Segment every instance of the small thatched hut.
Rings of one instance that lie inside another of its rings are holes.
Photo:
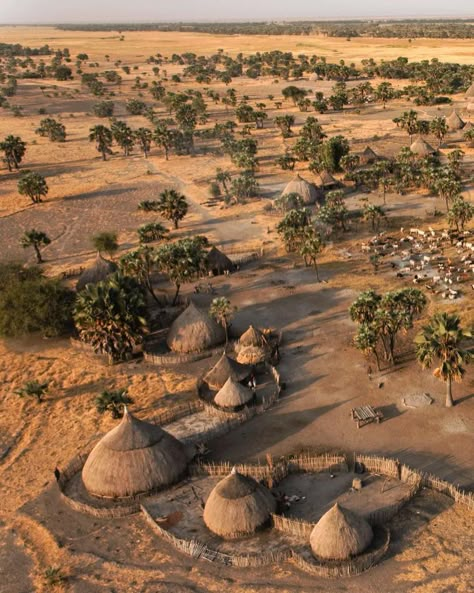
[[[186,470],[187,461],[184,447],[181,442],[158,426],[137,419],[125,409],[123,417],[119,425],[106,434],[95,446],[88,457],[82,471],[82,480],[89,493],[100,497],[115,498],[128,497],[167,486],[177,481]]]
[[[253,394],[250,389],[240,383],[236,382],[232,377],[229,377],[224,385],[217,393],[214,399],[214,403],[218,406],[227,410],[237,410],[241,408],[252,400]]]
[[[237,355],[237,361],[246,364],[257,364],[266,360],[269,350],[269,344],[262,332],[250,325],[248,329],[242,334],[235,347]]]
[[[230,376],[235,382],[241,382],[250,376],[251,372],[251,366],[244,364],[242,364],[231,358],[224,352],[213,368],[205,375],[204,380],[210,388],[221,389]]]
[[[373,532],[371,527],[365,519],[351,511],[340,506],[336,503],[316,524],[310,536],[310,543],[312,550],[316,557],[328,560],[344,560],[361,553],[369,546],[373,539]]]
[[[229,476],[220,481],[211,492],[205,505],[203,518],[206,525],[211,531],[223,538],[235,538],[253,533],[268,522],[271,514],[275,512],[276,506],[276,500],[268,489],[250,477],[238,473],[234,468]]]
[[[379,157],[375,152],[370,146],[366,146],[366,147],[363,152],[359,154],[360,163],[363,165],[369,165],[374,163],[379,160]]]
[[[418,156],[422,158],[436,154],[436,150],[421,137],[419,137],[411,144],[410,148],[411,152]]]
[[[473,98],[474,98],[474,83],[472,84],[471,84],[469,88],[468,88],[466,92],[465,97],[470,99]]]
[[[455,110],[453,110],[451,114],[446,118],[446,122],[450,131],[455,131],[463,129],[465,125],[465,122],[463,121]]]
[[[319,80],[318,74],[314,72],[310,74],[308,80],[312,82],[315,82]]]
[[[298,173],[286,186],[281,195],[288,195],[294,193],[298,194],[301,198],[305,206],[306,205],[312,205],[321,201],[323,196],[321,194],[315,186],[303,179]]]
[[[84,289],[89,284],[96,284],[106,279],[110,275],[114,273],[118,270],[118,266],[113,262],[102,257],[102,256],[98,251],[94,264],[83,272],[79,278],[76,285],[76,289],[78,292]]]
[[[167,343],[170,349],[175,352],[184,353],[200,352],[216,346],[225,340],[225,334],[224,329],[211,318],[207,313],[199,310],[192,301],[185,310],[172,324],[167,339]]]
[[[234,271],[235,266],[231,260],[221,251],[214,246],[213,246],[206,256],[206,263],[207,269],[215,275],[220,275],[225,273]]]
[[[336,188],[339,184],[339,182],[326,170],[325,170],[320,173],[321,185],[324,189],[332,189]]]

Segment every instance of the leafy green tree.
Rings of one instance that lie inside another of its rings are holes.
[[[429,123],[429,129],[432,134],[437,138],[438,142],[438,147],[439,149],[444,138],[448,132],[448,126],[445,117],[436,117]]]
[[[385,212],[382,207],[371,203],[367,203],[364,208],[364,219],[370,223],[372,231],[378,232],[381,222],[386,216]]]
[[[436,359],[439,365],[434,372],[435,376],[446,383],[446,408],[454,405],[452,394],[452,381],[461,381],[465,373],[465,367],[472,359],[472,352],[462,346],[465,341],[472,338],[471,332],[462,329],[460,319],[456,314],[438,313],[431,318],[429,322],[415,338],[416,355],[419,362],[423,368],[430,368]]]
[[[277,224],[277,231],[284,243],[287,252],[298,251],[304,241],[307,230],[311,223],[310,211],[307,208],[290,210],[281,221]]]
[[[167,235],[169,231],[160,223],[152,222],[141,226],[137,229],[140,244],[149,243],[155,241],[160,241],[164,239]]]
[[[471,127],[471,128],[465,131],[463,135],[463,139],[468,143],[470,147],[474,147],[474,127]]]
[[[396,94],[394,88],[390,82],[382,82],[375,88],[375,95],[377,99],[383,103],[384,110],[388,101],[394,98]]]
[[[276,125],[280,130],[283,138],[287,138],[291,137],[292,133],[291,127],[295,124],[295,119],[293,115],[286,114],[288,115],[277,116],[274,121]]]
[[[124,275],[135,278],[140,284],[146,288],[154,300],[158,303],[158,299],[154,291],[152,281],[152,274],[156,267],[156,252],[154,248],[147,246],[140,246],[140,247],[126,254],[120,258],[119,265],[120,269]]]
[[[341,190],[333,190],[335,191],[328,192],[326,196],[326,202],[318,211],[317,216],[322,222],[336,228],[346,231],[347,229],[346,223],[348,218],[349,213],[344,201],[344,192]]]
[[[282,89],[282,95],[286,100],[291,99],[295,107],[298,103],[300,101],[306,97],[307,93],[305,90],[295,86],[289,86]]]
[[[106,253],[110,256],[117,252],[119,246],[117,239],[117,233],[114,231],[106,231],[95,234],[92,238],[92,242],[94,249],[100,253]]]
[[[147,158],[151,148],[151,144],[153,137],[152,131],[147,128],[139,127],[134,133],[135,140],[139,145],[143,153],[145,158]]]
[[[221,169],[222,168],[217,168],[216,171],[216,178],[215,176],[216,181],[222,188],[223,192],[226,196],[230,196],[230,189],[228,184],[231,182],[231,176],[229,171]]]
[[[287,150],[284,155],[281,156],[276,159],[276,163],[279,165],[282,170],[294,170],[294,169],[296,162],[296,158]]]
[[[448,212],[448,220],[451,226],[455,226],[457,231],[464,230],[465,226],[474,216],[474,206],[469,202],[465,200],[462,196],[459,196],[454,199]]]
[[[114,112],[114,108],[115,106],[113,101],[102,101],[97,103],[93,107],[93,113],[98,117],[104,118],[107,117],[112,117]]]
[[[122,361],[132,354],[135,347],[141,344],[147,329],[147,309],[142,287],[135,279],[125,276],[118,272],[108,277],[105,281],[95,284],[89,284],[78,294],[74,311],[74,319],[77,331],[81,340],[91,345],[95,352],[107,355],[111,362]]]
[[[223,328],[225,332],[226,342],[226,347],[228,343],[228,333],[229,325],[235,310],[230,301],[225,297],[217,297],[212,300],[209,310],[210,316],[216,320]]]
[[[187,214],[189,206],[185,196],[173,189],[168,189],[161,192],[159,199],[159,205],[158,210],[165,219],[173,222],[175,230],[179,228],[179,223]]]
[[[51,240],[47,235],[47,234],[41,231],[37,231],[36,229],[32,229],[25,231],[20,240],[21,246],[25,248],[33,247],[36,257],[37,263],[39,264],[43,263],[43,260],[41,252],[41,248],[50,244]]]
[[[407,132],[410,138],[410,144],[412,143],[414,134],[418,133],[418,113],[414,110],[410,110],[403,113],[401,117],[394,118],[393,122],[399,127]]]
[[[64,125],[53,118],[48,117],[41,120],[40,125],[35,132],[37,134],[42,137],[46,137],[52,142],[65,142],[66,138],[66,129]]]
[[[48,186],[45,179],[41,174],[27,170],[25,170],[22,174],[18,182],[18,192],[22,195],[29,197],[33,203],[40,203],[44,197],[48,194]]]
[[[127,390],[103,390],[95,399],[95,403],[96,409],[99,414],[103,414],[106,412],[110,412],[112,418],[117,419],[122,417],[124,412],[124,407],[128,404],[133,403],[133,399],[127,394]]]
[[[42,403],[44,395],[46,394],[49,386],[49,382],[40,382],[36,380],[27,381],[21,389],[16,390],[15,393],[21,397],[36,397],[38,403]]]
[[[110,129],[103,125],[96,125],[90,128],[89,139],[90,142],[95,142],[97,151],[101,153],[104,161],[106,160],[106,154],[112,154],[111,148],[113,140],[113,135]]]
[[[169,130],[165,124],[160,121],[156,126],[153,135],[153,140],[158,147],[162,148],[165,154],[165,159],[169,161],[169,153],[173,145],[173,134],[171,130]]]
[[[259,191],[259,185],[254,175],[253,171],[244,171],[242,174],[232,180],[231,187],[231,192],[237,201],[238,202],[247,198],[255,197]]]
[[[128,156],[133,148],[135,141],[135,135],[133,131],[125,122],[121,121],[114,121],[111,126],[111,131],[114,139],[117,144],[121,147],[124,152],[124,156]]]
[[[8,135],[0,144],[0,149],[4,154],[4,161],[7,165],[9,171],[11,172],[13,167],[18,170],[26,151],[26,143],[18,136]]]
[[[324,248],[324,244],[319,233],[315,232],[310,226],[305,232],[303,240],[299,250],[300,254],[303,258],[306,266],[313,266],[315,271],[318,282],[320,282],[319,271],[317,261],[319,255]]]

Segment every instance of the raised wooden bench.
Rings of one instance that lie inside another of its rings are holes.
[[[361,406],[362,407],[353,408],[351,412],[352,417],[357,423],[358,428],[365,425],[375,421],[375,422],[380,423],[383,419],[383,413],[380,411],[376,411],[371,405]]]

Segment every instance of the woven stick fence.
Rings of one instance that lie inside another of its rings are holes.
[[[281,515],[272,514],[271,516],[274,529],[282,532],[300,537],[305,540],[308,541],[315,524],[313,524],[300,519],[285,517]]]

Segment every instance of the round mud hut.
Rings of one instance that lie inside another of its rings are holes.
[[[214,402],[217,406],[227,411],[237,411],[242,408],[252,400],[253,394],[249,388],[229,377],[222,388],[215,394]]]
[[[265,361],[269,352],[269,345],[263,333],[259,330],[250,325],[248,329],[242,334],[235,347],[238,362],[246,364],[257,364]]]
[[[208,529],[219,536],[226,539],[235,538],[251,534],[268,523],[271,515],[276,509],[276,500],[268,489],[252,478],[238,473],[234,468],[229,476],[220,481],[211,492],[205,505],[203,518]]]
[[[422,158],[436,154],[436,150],[422,138],[418,137],[411,145],[410,148],[411,152],[418,156]]]
[[[182,314],[172,323],[167,339],[168,347],[174,352],[186,354],[200,352],[218,345],[225,341],[225,333],[223,327],[218,324],[205,312],[199,309],[191,302]]]
[[[346,560],[363,552],[371,543],[374,537],[372,529],[368,522],[362,517],[336,503],[328,512],[323,515],[313,529],[310,538],[310,543],[313,554],[318,558],[325,560]]]
[[[209,387],[220,390],[229,378],[232,378],[235,382],[239,382],[243,381],[250,376],[252,369],[250,365],[242,364],[231,358],[224,352],[213,368],[204,376],[204,380],[208,385]]]
[[[85,487],[89,493],[95,496],[109,498],[122,498],[152,491],[175,483],[186,472],[187,460],[183,444],[160,427],[138,419],[125,409],[124,415],[119,425],[106,434],[96,445],[88,456],[82,471],[82,479]]]
[[[446,122],[450,131],[457,131],[462,129],[465,127],[465,123],[454,109],[451,114],[446,118]]]
[[[113,262],[102,257],[101,253],[97,253],[96,259],[93,265],[85,270],[78,279],[76,286],[77,292],[81,291],[89,284],[94,285],[106,279],[110,275],[114,273],[118,270],[118,266]]]
[[[234,271],[235,267],[232,261],[221,251],[214,246],[213,246],[206,256],[206,264],[208,271],[215,275],[221,275],[225,273],[229,273]]]
[[[322,201],[322,195],[315,186],[303,179],[298,173],[286,186],[281,195],[297,194],[300,196],[305,206],[313,205]]]

